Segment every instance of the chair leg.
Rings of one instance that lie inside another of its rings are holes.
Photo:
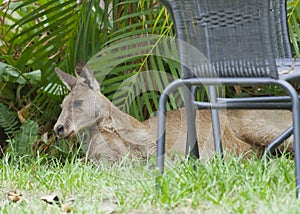
[[[156,165],[160,173],[163,174],[164,170],[165,150],[165,143],[166,115],[166,104],[168,96],[166,94],[162,94],[160,97],[159,101],[158,118],[158,123],[157,142],[157,148]]]
[[[192,93],[191,91],[191,87],[185,86],[187,87],[183,87],[186,114],[187,128],[187,134],[186,153],[186,157],[193,157],[199,159],[199,152],[197,136],[196,129],[196,113],[197,109],[195,105],[193,103],[194,98]]]
[[[271,153],[280,145],[288,138],[292,135],[294,131],[293,126],[290,126],[287,130],[282,133],[282,134],[266,147],[266,149],[265,149],[263,157],[267,157],[270,156]]]
[[[300,106],[299,102],[298,97],[293,99],[293,119],[294,133],[293,131],[294,137],[294,148],[295,156],[294,154],[295,163],[296,181],[296,198],[298,198],[299,194],[300,186],[300,110]]]
[[[297,92],[296,91],[291,84],[283,80],[279,80],[277,83],[281,84],[281,86],[285,87],[291,98],[292,103],[293,123],[294,146],[294,160],[295,164],[296,184],[296,197],[297,199],[299,195],[300,185],[300,103]]]
[[[223,152],[221,134],[220,125],[219,114],[217,109],[211,109],[212,127],[214,143],[215,152],[221,155],[222,160],[223,158]],[[216,103],[217,101],[217,96],[216,87],[214,86],[209,86],[208,90],[209,90],[210,101],[213,103]]]

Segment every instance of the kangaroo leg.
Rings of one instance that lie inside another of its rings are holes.
[[[232,128],[231,124],[229,122],[230,118],[226,116],[228,113],[231,114],[231,112],[224,111],[220,111],[221,126],[220,125],[224,151],[227,153],[230,153],[238,155],[243,154],[249,154],[249,156],[256,154],[259,158],[263,153],[264,147],[255,144],[251,144],[236,135]],[[211,157],[214,153],[214,146],[212,133],[211,120],[211,116],[209,111],[200,111],[198,115],[199,119],[197,122],[198,128],[198,134],[200,158],[204,158],[205,159]]]
[[[285,131],[292,123],[291,112],[286,110],[256,110],[250,111],[236,110],[234,111],[228,111],[227,118],[232,129],[236,137],[248,143],[248,144],[265,147],[269,144]],[[286,149],[289,151],[293,151],[293,139],[289,138],[278,149],[281,150]]]

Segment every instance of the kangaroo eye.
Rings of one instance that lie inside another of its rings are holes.
[[[83,102],[83,100],[77,100],[73,102],[73,107],[77,107],[82,106]]]

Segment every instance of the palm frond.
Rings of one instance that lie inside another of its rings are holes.
[[[20,103],[26,103],[30,102],[32,104],[29,113],[32,119],[43,118],[46,122],[55,116],[52,103],[56,101],[56,106],[61,100],[61,98],[57,99],[54,95],[49,99],[51,95],[40,88],[47,88],[48,83],[58,83],[58,79],[53,72],[55,66],[60,63],[69,50],[68,44],[73,42],[72,34],[76,31],[77,20],[79,20],[77,10],[80,10],[80,5],[77,5],[75,1],[70,0],[61,2],[61,1],[50,0],[51,1],[25,1],[19,2],[16,6],[13,2],[5,7],[3,21],[6,26],[2,28],[1,35],[2,41],[9,41],[9,43],[2,42],[1,50],[4,54],[3,59],[21,72],[21,75],[40,69],[42,73],[42,77],[37,85],[30,84],[22,94]],[[50,112],[51,118],[44,118],[45,112]]]
[[[179,63],[176,40],[162,35],[144,35],[140,36],[136,36],[121,40],[106,47],[95,56],[88,63],[101,85],[102,92],[111,99],[116,106],[123,111],[131,114],[137,118],[141,119],[157,110],[158,104],[158,97],[168,83],[179,77]],[[174,95],[170,102],[168,109],[172,108],[176,108],[181,105],[182,100],[180,95]],[[144,114],[146,110],[147,115]]]
[[[172,22],[162,6],[152,1],[128,0],[126,1],[111,1],[112,8],[110,16],[113,21],[111,31],[106,42],[101,48],[100,52],[93,57],[88,63],[101,85],[102,92],[121,110],[128,113],[141,120],[156,111],[158,106],[158,97],[165,86],[178,75],[179,66],[178,61],[169,59],[166,55],[166,50],[169,56],[178,54],[174,47],[174,43],[170,46],[166,45],[167,49],[163,45],[165,35],[173,35]],[[173,100],[168,108],[176,108],[180,105]],[[164,50],[161,56],[158,49]]]
[[[73,29],[76,18],[76,8],[79,7],[74,1],[67,1],[61,4],[57,1],[52,0],[44,4],[31,4],[35,6],[28,9],[28,2],[23,3],[13,10],[14,11],[7,10],[7,14],[11,13],[11,16],[16,17],[24,12],[22,10],[28,10],[28,13],[22,16],[16,22],[12,23],[10,27],[7,31],[5,40],[10,42],[7,53],[7,55],[11,55],[17,51],[20,55],[16,57],[14,66],[23,71],[34,70],[43,67],[49,67],[55,57],[55,53],[61,51],[69,38],[70,30]]]
[[[101,8],[99,4],[99,0],[94,0],[84,1],[78,4],[72,0],[59,1],[54,0],[48,1],[24,1],[17,4],[11,3],[3,13],[4,17],[5,28],[2,28],[3,41],[9,41],[9,43],[1,42],[0,50],[4,53],[3,59],[24,73],[39,68],[42,72],[42,76],[41,81],[38,87],[25,92],[24,103],[28,97],[34,97],[32,101],[32,108],[29,109],[32,119],[37,118],[43,118],[43,121],[48,121],[56,117],[59,110],[58,104],[62,101],[60,97],[50,91],[58,91],[60,82],[53,71],[55,66],[59,66],[67,72],[73,73],[76,62],[80,59],[88,59],[99,49],[103,41],[102,37],[106,39],[107,30],[102,26],[111,27],[102,17],[107,17],[108,8]],[[50,118],[45,116],[51,116]]]

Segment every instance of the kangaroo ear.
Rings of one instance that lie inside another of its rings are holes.
[[[57,67],[56,66],[55,71],[60,79],[64,84],[70,91],[74,88],[77,82],[77,78],[71,75],[64,72]]]
[[[80,76],[81,73],[83,68],[85,67],[87,63],[85,63],[87,62],[83,60],[79,60],[79,62],[78,60],[75,66],[75,72],[76,76]]]
[[[87,66],[89,65],[85,65],[82,69],[80,75],[79,73],[80,79],[81,77],[84,81],[83,82],[88,85],[91,89],[98,91],[100,90],[100,88],[98,82],[93,75],[91,69]]]

